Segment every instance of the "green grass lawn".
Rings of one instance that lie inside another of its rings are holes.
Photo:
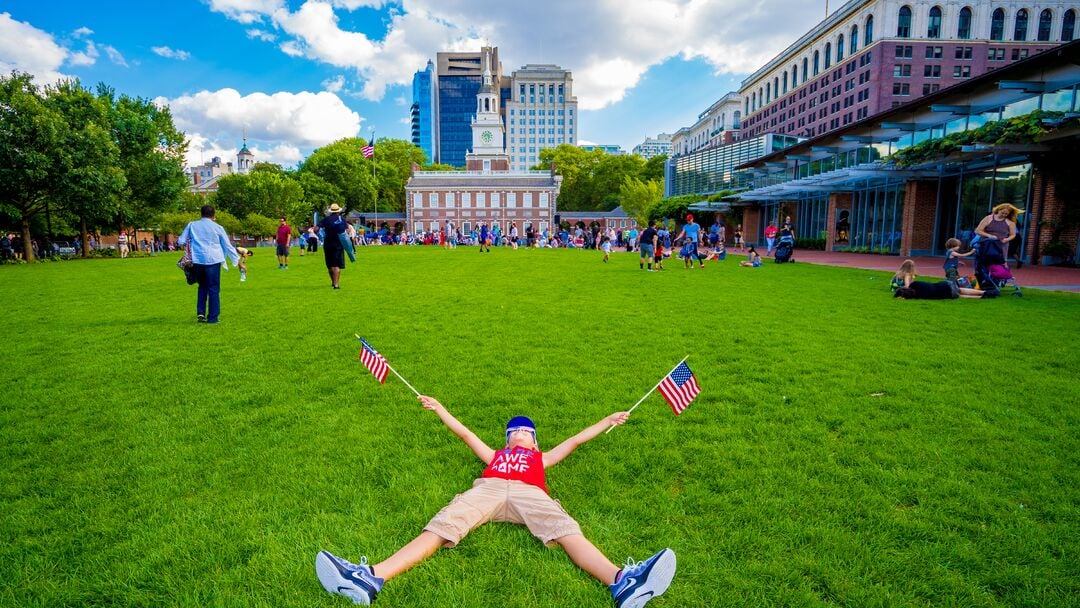
[[[369,247],[342,275],[342,290],[331,291],[321,256],[293,257],[289,271],[278,271],[270,249],[257,249],[246,284],[235,271],[223,273],[221,325],[195,324],[195,288],[185,285],[174,254],[145,259],[77,261],[0,268],[5,357],[0,372],[0,606],[346,606],[348,600],[324,593],[313,572],[314,555],[324,548],[350,559],[380,561],[417,534],[430,517],[481,473],[482,463],[392,375],[382,386],[358,362],[356,332],[366,338],[419,390],[436,397],[492,446],[501,447],[505,420],[520,413],[534,418],[545,449],[611,412],[628,408],[687,353],[703,392],[679,418],[657,394],[644,401],[626,425],[587,444],[548,473],[548,486],[600,549],[618,563],[673,547],[680,565],[671,589],[649,606],[1080,606],[1080,457],[1080,296],[1028,289],[1023,298],[934,302],[892,300],[885,273],[798,264],[740,268],[734,259],[688,272],[673,262],[663,274],[638,272],[636,258],[617,253],[606,266],[594,252]],[[392,607],[610,607],[608,590],[519,527],[492,523],[386,585],[376,605]]]

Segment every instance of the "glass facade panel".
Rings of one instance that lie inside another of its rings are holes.
[[[1038,109],[1039,100],[1038,96],[1034,96],[1010,104],[1004,107],[1002,113],[1002,118],[1010,118],[1030,113]]]
[[[1072,87],[1043,95],[1042,109],[1049,111],[1072,111],[1076,106],[1076,93]]]
[[[483,79],[479,76],[458,76],[438,78],[439,102],[439,158],[442,163],[457,167],[465,167],[465,154],[472,145],[472,136],[471,121],[476,112],[476,97]]]
[[[944,242],[951,237],[961,240],[964,250],[968,247],[978,224],[996,204],[1008,203],[1022,210],[1027,210],[1030,196],[1031,164],[1022,164],[942,179],[940,203],[938,207],[937,230],[934,247],[934,254],[944,254]],[[1028,218],[1026,213],[1019,216],[1017,222],[1017,234],[1023,236]],[[1021,237],[1011,242],[1010,252],[1014,254],[1022,248]]]
[[[797,138],[788,136],[766,135],[677,157],[669,161],[671,166],[670,179],[666,185],[666,196],[672,196],[690,194],[710,194],[723,190],[750,187],[750,175],[742,172],[734,172],[735,167],[772,152],[783,149],[797,142]],[[781,173],[781,182],[791,178],[788,174]]]
[[[818,239],[823,241],[826,237],[828,204],[828,195],[821,195],[799,201],[794,218],[796,236],[798,241]]]
[[[847,218],[837,217],[837,224],[842,223],[849,227],[849,246],[841,248],[882,253],[897,253],[900,249],[904,192],[904,182],[897,182],[856,191],[852,193],[852,207]]]

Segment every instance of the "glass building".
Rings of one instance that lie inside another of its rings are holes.
[[[749,173],[735,171],[736,167],[761,157],[784,149],[799,142],[797,137],[772,134],[757,137],[745,139],[726,145],[706,149],[672,158],[668,161],[665,171],[665,197],[691,194],[708,195],[725,190],[747,189],[751,177]]]
[[[412,143],[423,150],[429,162],[435,162],[436,141],[433,121],[435,106],[435,89],[433,85],[435,80],[435,72],[433,63],[429,61],[425,69],[415,72],[413,80],[413,101],[410,112],[411,118],[411,139]]]

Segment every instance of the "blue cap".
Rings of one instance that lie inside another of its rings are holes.
[[[511,432],[521,429],[528,429],[532,433],[534,440],[534,444],[536,441],[536,435],[535,426],[532,420],[524,416],[516,416],[508,421],[506,428],[506,441],[509,442]]]

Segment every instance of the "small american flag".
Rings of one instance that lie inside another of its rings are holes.
[[[659,391],[672,408],[676,415],[681,414],[695,397],[699,394],[700,390],[693,373],[684,361],[677,366],[658,386]]]
[[[388,365],[384,357],[380,354],[364,340],[360,338],[362,345],[362,349],[358,356],[360,360],[379,381],[381,383],[385,383],[385,379],[388,371]]]
[[[365,158],[370,158],[374,156],[374,139],[372,138],[367,145],[363,146],[361,150],[362,153]]]

